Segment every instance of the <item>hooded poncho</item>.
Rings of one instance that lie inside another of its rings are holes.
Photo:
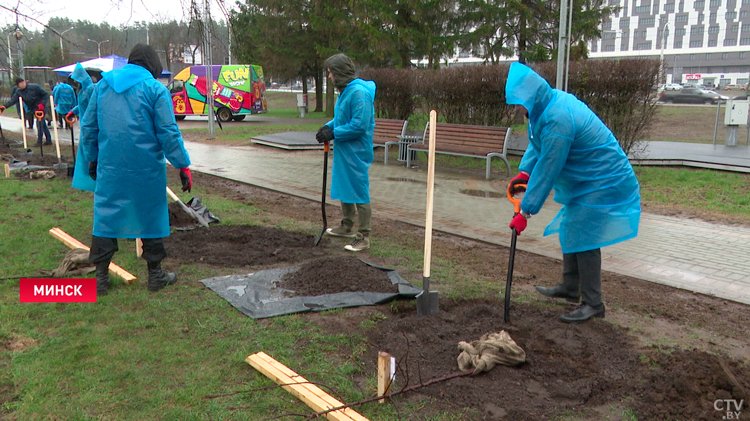
[[[334,77],[336,86],[341,93],[351,81],[355,79],[355,70],[354,65],[350,58],[344,54],[340,53],[329,57],[325,62],[324,66],[330,70]]]
[[[350,59],[343,54],[337,54],[326,60],[326,65],[333,73],[341,93],[336,103],[333,120],[325,124],[334,131],[333,150],[333,160],[331,190],[331,198],[347,203],[370,204],[369,187],[369,168],[373,162],[374,102],[376,87],[374,82],[354,78],[354,68]],[[344,80],[349,81],[343,87],[339,87],[339,83]]]
[[[161,238],[169,235],[169,221],[166,194],[166,177],[165,156],[176,169],[190,166],[190,160],[174,117],[170,95],[166,87],[153,77],[156,68],[149,70],[139,64],[127,64],[123,68],[103,73],[103,78],[96,86],[95,92],[82,121],[82,136],[81,145],[87,158],[98,161],[96,187],[94,194],[94,214],[93,235],[110,238]]]
[[[70,77],[81,84],[81,90],[78,95],[78,104],[71,110],[74,114],[80,116],[81,120],[88,106],[95,87],[94,83],[89,74],[80,63],[77,63]],[[96,183],[90,176],[88,172],[88,162],[95,160],[90,159],[86,156],[83,148],[79,147],[77,152],[73,178],[72,187],[87,191],[94,191]],[[81,126],[81,139],[85,129]]]
[[[506,85],[506,103],[513,105],[523,105],[528,112],[529,122],[528,132],[529,145],[518,168],[530,174],[527,190],[521,203],[521,209],[531,214],[538,213],[552,189],[555,190],[554,200],[563,205],[557,216],[546,228],[544,236],[558,232],[563,253],[571,253],[596,249],[632,238],[637,235],[640,215],[640,203],[639,186],[632,167],[613,134],[587,106],[573,95],[551,88],[545,80],[528,67],[520,63],[512,63]]]

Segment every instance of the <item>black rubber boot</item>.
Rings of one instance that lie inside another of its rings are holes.
[[[155,292],[160,290],[166,286],[174,284],[177,278],[175,273],[168,273],[162,270],[161,263],[148,263],[148,272],[149,278],[147,287],[149,291]]]
[[[96,264],[97,295],[100,296],[107,295],[109,288],[111,284],[109,276],[108,269],[110,262],[108,261],[106,262],[101,262]]]

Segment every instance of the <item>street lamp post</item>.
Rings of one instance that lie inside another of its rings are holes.
[[[660,63],[660,72],[659,76],[661,81],[663,75],[664,78],[664,82],[666,85],[666,77],[664,63],[664,48],[666,43],[667,37],[667,32],[669,27],[669,23],[670,22],[666,21],[662,28],[662,40],[661,44]]]
[[[101,41],[101,42],[90,39],[88,39],[88,41],[93,42],[97,44],[98,53],[98,57],[101,57],[101,44],[104,43],[109,42],[109,40],[107,40]]]
[[[67,32],[75,28],[73,27],[71,27],[60,33],[60,41],[61,59],[65,60],[64,59],[63,42],[63,35]]]
[[[18,55],[19,65],[19,76],[24,77],[23,60],[23,53],[21,49],[20,41],[24,36],[23,32],[17,27],[11,34],[16,38]],[[9,48],[9,56],[10,54],[10,46]]]

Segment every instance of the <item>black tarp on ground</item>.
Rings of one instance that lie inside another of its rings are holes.
[[[347,292],[309,297],[304,296],[290,297],[290,291],[274,287],[286,274],[298,270],[301,265],[284,268],[271,269],[244,275],[230,275],[205,279],[200,281],[219,295],[243,313],[256,319],[309,311],[321,311],[339,308],[381,304],[399,297],[413,299],[423,290],[414,286],[400,276],[396,270],[376,266],[365,262],[371,266],[385,271],[392,283],[398,287],[398,293],[356,292]]]

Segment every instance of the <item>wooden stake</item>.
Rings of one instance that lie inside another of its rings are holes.
[[[271,379],[314,410],[319,412],[345,405],[290,369],[263,352],[258,352],[247,357],[245,361],[257,370]],[[325,417],[330,420],[339,421],[367,421],[369,420],[350,408],[345,408],[326,413]]]
[[[4,167],[6,179],[10,177],[10,172],[9,163],[5,163]]]
[[[51,235],[61,241],[67,246],[71,248],[82,248],[86,250],[90,250],[90,248],[82,243],[59,228],[56,227],[49,230]],[[137,279],[136,277],[114,263],[110,263],[109,268],[109,272],[120,277],[128,285],[134,283]]]
[[[23,104],[23,99],[19,94],[19,102],[20,112],[22,127],[23,142],[24,146],[24,150],[28,149],[26,131],[26,123],[25,112]]]
[[[391,384],[395,377],[395,358],[388,353],[382,351],[378,353],[378,377],[377,396],[383,396],[391,393]],[[385,403],[387,399],[380,399],[378,403]]]
[[[56,150],[57,154],[58,162],[59,163],[61,159],[61,154],[59,136],[58,137],[57,120],[56,111],[54,107],[54,101],[52,95],[49,96],[50,101],[52,117],[55,138],[56,144]]]
[[[136,251],[136,256],[140,258],[141,256],[142,258],[143,250],[143,243],[142,239],[138,238],[137,238],[135,243]]]

